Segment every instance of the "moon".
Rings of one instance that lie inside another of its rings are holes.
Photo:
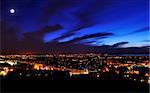
[[[15,9],[10,9],[10,13],[13,14],[15,13]]]

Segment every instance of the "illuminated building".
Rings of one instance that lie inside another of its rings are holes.
[[[34,69],[39,70],[43,70],[44,66],[43,68],[43,64],[34,64]]]

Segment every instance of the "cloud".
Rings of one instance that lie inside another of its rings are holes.
[[[55,32],[56,31],[62,29],[62,26],[57,24],[56,25],[50,26],[46,26],[43,28],[37,31],[24,33],[24,38],[29,39],[31,40],[36,39],[42,40],[44,34],[49,33]]]
[[[24,35],[23,39],[19,40],[17,37],[17,33],[19,33],[20,32],[18,28],[7,23],[1,22],[1,28],[0,33],[1,31],[0,35],[1,33],[0,41],[1,39],[1,47],[0,49],[4,51],[35,51],[35,52],[39,50],[41,50],[46,51],[44,50],[45,46],[45,43],[43,42],[43,38],[42,40],[44,34],[50,32],[57,31],[55,30],[61,29],[61,26],[60,25],[48,26],[47,26],[40,30],[33,32],[29,32],[22,34]]]
[[[46,23],[49,21],[49,17],[50,18],[54,15],[56,15],[54,14],[61,10],[65,8],[70,8],[71,6],[72,5],[77,2],[73,1],[67,0],[60,0],[62,1],[58,0],[49,0],[51,1],[46,1],[45,6],[44,8],[43,6],[43,10],[38,20],[41,24]],[[66,18],[64,17],[62,16],[62,18]]]
[[[130,42],[121,42],[117,43],[111,46],[114,47],[122,47],[124,44],[128,44]]]
[[[103,18],[98,18],[101,19],[101,21],[97,22],[96,22],[92,19],[96,19],[92,17],[94,16],[92,15],[97,15],[99,13],[103,12],[106,8],[107,6],[111,5],[113,0],[105,1],[107,0],[87,0],[86,4],[79,5],[82,6],[82,9],[80,9],[74,12],[73,14],[80,19],[81,22],[88,23],[93,23],[91,24],[95,23],[94,24],[101,23],[105,22],[103,20],[102,22]],[[84,1],[83,3],[85,3]]]
[[[58,24],[51,26],[46,26],[39,31],[41,33],[46,33],[53,32],[64,28],[60,25]]]
[[[142,40],[142,42],[150,42],[150,40]]]
[[[148,26],[143,28],[127,33],[119,36],[126,36],[136,34],[141,32],[145,32],[149,31],[150,28]]]
[[[45,43],[42,41],[42,37],[39,37],[46,31],[41,30],[34,32],[26,33],[24,38],[23,40],[19,40],[16,38],[19,31],[17,28],[6,23],[1,23],[2,27],[1,34],[1,53],[20,53],[29,52],[37,54],[44,53],[92,53],[90,52],[97,53],[148,53],[149,51],[149,47],[131,47],[125,48],[117,47],[124,44],[126,44],[129,42],[119,42],[113,45],[109,45],[95,46],[88,44],[86,44],[86,42],[82,44],[74,44],[74,42],[75,42],[89,38],[99,37],[103,37],[109,36],[114,34],[110,33],[99,33],[87,35],[82,37],[76,38],[70,41],[70,43],[60,43],[56,41],[48,42],[50,43]],[[92,40],[91,42],[88,43],[92,43]]]
[[[82,29],[88,28],[89,27],[93,25],[81,25],[76,27],[75,27],[71,30],[66,32],[59,37],[53,40],[57,41],[61,40],[61,39],[69,37],[74,35],[75,33],[76,32]]]
[[[94,34],[86,35],[81,37],[75,38],[69,41],[65,42],[62,43],[74,43],[85,39],[99,37],[104,37],[109,36],[114,34],[110,33],[96,33]]]
[[[145,31],[149,31],[150,27],[148,26],[143,28],[142,28],[135,31],[132,33],[144,32]]]
[[[126,34],[127,35],[136,34],[137,33],[149,31],[150,27],[149,29],[149,26],[142,28],[134,31]]]
[[[140,54],[146,53],[144,54],[148,53],[147,54],[149,53],[149,48],[147,47],[128,47],[120,48],[122,47],[118,48],[120,47],[117,48],[110,45],[104,45],[100,46],[97,46],[95,49],[95,53],[99,53],[97,52],[104,53],[108,53],[113,54],[111,53],[116,54],[139,54],[142,53]]]
[[[66,0],[50,0],[49,2],[48,0],[44,7],[42,13],[41,11],[41,15],[38,19],[39,23],[40,26],[40,24],[55,23],[62,23],[60,24],[64,27],[66,24],[70,26],[71,25],[73,25],[73,27],[69,28],[68,32],[71,33],[79,30],[85,28],[90,25],[93,25],[105,22],[107,21],[101,21],[104,19],[102,18],[101,18],[102,20],[98,21],[100,22],[94,22],[95,19],[98,19],[93,17],[93,15],[95,15],[103,10],[109,5],[111,5],[112,1],[113,0],[109,0],[109,2],[105,0],[86,0],[86,3],[84,0],[76,1],[72,0],[74,1]]]
[[[7,23],[1,21],[0,24],[1,29],[0,32],[0,49],[3,50],[17,50],[18,44],[19,44],[19,40],[17,38],[17,34],[19,31],[19,29],[18,28],[11,25]]]
[[[57,38],[56,38],[52,41],[59,41],[61,39],[66,38],[75,34],[72,32],[68,33],[70,32],[66,33]]]
[[[24,37],[21,42],[21,46],[24,47],[21,49],[25,50],[29,50],[27,49],[37,51],[42,50],[47,47],[45,47],[45,43],[43,41],[44,34],[49,33],[56,31],[60,29],[61,29],[63,28],[59,25],[58,24],[51,26],[47,26],[43,28],[40,30],[33,32],[24,33]]]

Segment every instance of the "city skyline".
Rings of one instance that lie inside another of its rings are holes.
[[[31,90],[35,92],[40,91],[56,91],[54,92],[62,91],[66,92],[67,91],[78,91],[78,92],[82,91],[86,92],[90,91],[94,92],[95,91],[102,91],[109,92],[107,91],[116,92],[126,92],[127,91],[144,93],[142,92],[148,92],[149,88],[150,80],[149,68],[150,68],[149,56],[138,55],[138,56],[134,55],[130,56],[131,55],[117,56],[112,55],[90,54],[68,54],[64,55],[64,54],[53,55],[49,54],[45,55],[17,55],[11,54],[13,55],[0,55],[0,75],[2,83],[2,91],[31,91]],[[64,86],[66,87],[61,87]]]
[[[42,53],[137,53],[149,53],[149,47],[150,41],[148,37],[149,35],[149,0],[85,0],[52,0],[43,0],[45,1],[37,0],[33,0],[35,1],[29,0],[1,0],[1,15],[0,19],[1,25],[1,53],[29,53],[33,54]]]

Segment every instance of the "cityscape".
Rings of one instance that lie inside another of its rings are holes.
[[[149,91],[150,79],[150,37],[149,14],[149,0],[0,0],[1,7],[0,10],[0,92],[12,93],[21,92],[87,92],[119,92],[144,93]]]
[[[0,58],[0,65],[1,69],[0,74],[1,76],[13,79],[41,79],[51,79],[49,80],[58,79],[70,80],[73,79],[80,79],[85,78],[83,79],[110,80],[122,80],[129,79],[140,82],[145,83],[150,83],[150,76],[149,71],[150,67],[149,56],[113,56],[106,54],[103,55],[99,54],[94,54],[90,53],[92,54],[61,54],[57,55],[53,54],[52,55],[48,54],[44,55],[1,55]],[[59,74],[63,76],[62,77],[54,78],[56,74],[57,73],[61,73]],[[78,76],[80,77],[75,77]]]
[[[96,81],[102,84],[103,86],[103,82],[106,84],[112,84],[112,82],[121,82],[121,84],[124,84],[124,82],[131,82],[134,84],[132,86],[136,88],[127,89],[129,90],[136,91],[147,91],[150,83],[150,72],[149,74],[150,66],[150,60],[149,62],[150,56],[148,55],[144,55],[127,54],[130,56],[124,55],[119,55],[121,56],[110,54],[98,54],[90,53],[88,54],[37,54],[27,54],[21,55],[17,54],[5,55],[0,55],[0,74],[1,80],[6,82],[11,81],[17,82],[18,81],[24,83],[21,81],[36,83],[32,81],[34,81],[38,82],[42,80],[42,82],[44,81],[48,82],[52,84],[52,82],[50,81],[62,80],[66,82],[68,81],[72,82],[73,81],[79,82],[77,81],[85,81],[87,82],[92,81]],[[129,87],[128,83],[124,85]],[[106,83],[109,82],[111,83]]]

